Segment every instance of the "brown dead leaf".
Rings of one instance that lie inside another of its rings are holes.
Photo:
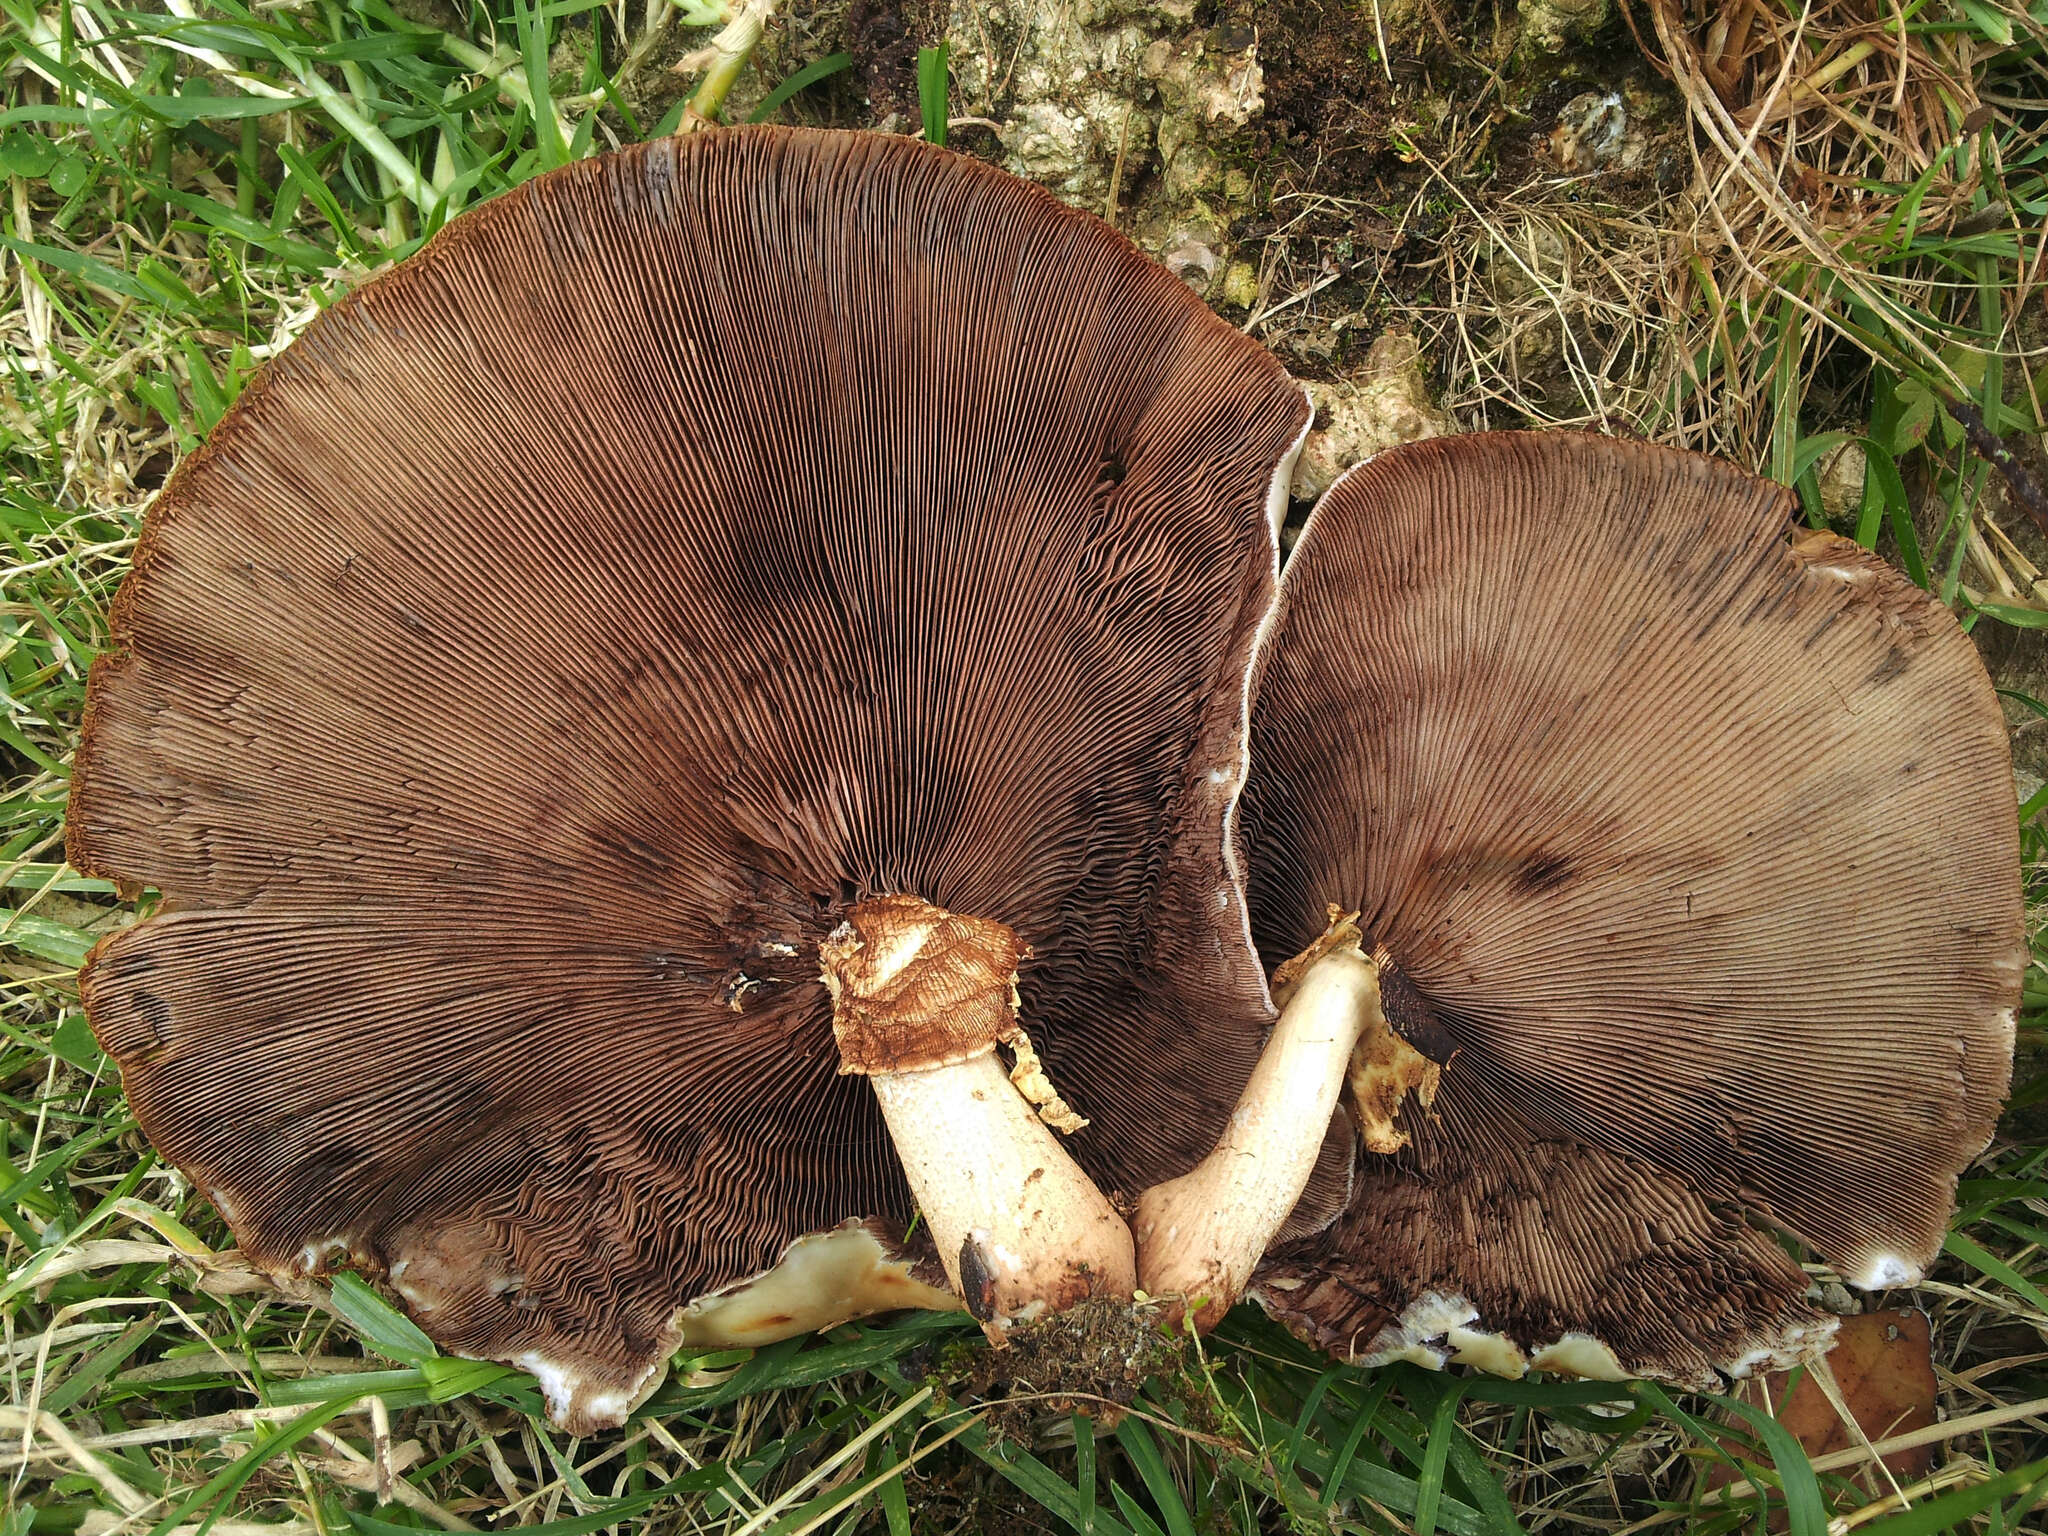
[[[1935,1422],[1936,1379],[1932,1363],[1927,1317],[1915,1309],[1897,1308],[1843,1318],[1835,1343],[1827,1358],[1844,1403],[1870,1442],[1928,1427]],[[1810,1369],[1795,1374],[1778,1372],[1738,1383],[1738,1397],[1768,1407],[1813,1459],[1860,1444]],[[1932,1467],[1936,1446],[1927,1445],[1890,1453],[1882,1460],[1901,1484],[1920,1480]],[[1874,1495],[1887,1486],[1874,1468],[1867,1465],[1852,1475]],[[1737,1473],[1723,1462],[1707,1469],[1710,1488],[1733,1482]]]

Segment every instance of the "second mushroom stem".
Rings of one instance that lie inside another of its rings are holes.
[[[1188,1174],[1153,1187],[1139,1199],[1135,1221],[1140,1285],[1152,1296],[1185,1296],[1201,1329],[1212,1327],[1235,1303],[1260,1258],[1305,1189],[1360,1043],[1370,1030],[1387,1028],[1380,1004],[1379,969],[1352,941],[1309,963],[1289,997],[1216,1148]]]

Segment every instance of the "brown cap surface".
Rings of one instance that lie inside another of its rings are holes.
[[[1269,969],[1317,939],[1335,902],[1412,985],[1386,992],[1389,1021],[1443,1067],[1432,1110],[1402,1109],[1413,1144],[1388,1156],[1362,1152],[1352,1204],[1330,1233],[1277,1250],[1257,1281],[1276,1311],[1332,1348],[1369,1352],[1380,1330],[1427,1299],[1464,1298],[1486,1329],[1531,1350],[1571,1332],[1600,1338],[1629,1370],[1691,1380],[1804,1334],[1803,1276],[1749,1220],[1794,1233],[1859,1284],[1903,1283],[1938,1251],[1959,1170],[1986,1143],[2006,1088],[2023,953],[2016,819],[2005,731],[1982,665],[1950,615],[1877,558],[1826,534],[1786,539],[1790,495],[1719,462],[1645,445],[1580,435],[1485,434],[1420,443],[1378,457],[1329,493],[1293,554],[1260,685],[1244,818],[1255,936]]]
[[[443,1345],[551,1370],[609,1413],[662,1355],[680,1303],[769,1266],[794,1238],[856,1216],[908,1217],[908,1195],[867,1082],[842,1075],[817,948],[861,898],[907,892],[1015,932],[1027,1021],[1054,1077],[1094,1123],[1071,1150],[1106,1186],[1138,1188],[1202,1155],[1256,1051],[1260,992],[1222,842],[1242,763],[1245,668],[1272,586],[1271,487],[1307,412],[1279,366],[1103,224],[976,162],[898,138],[759,129],[692,135],[566,168],[462,217],[415,258],[338,304],[264,373],[154,507],[92,688],[68,835],[80,867],[164,889],[176,910],[103,945],[84,980],[90,1012],[152,1140],[200,1183],[262,1260],[381,1267]],[[1243,1037],[1201,1044],[1188,1021],[1234,1010]]]

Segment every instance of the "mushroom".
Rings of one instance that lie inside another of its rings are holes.
[[[1959,1171],[1987,1141],[2007,1087],[2024,949],[2009,744],[1985,670],[1949,612],[1866,550],[1822,531],[1786,535],[1792,497],[1722,462],[1633,442],[1579,435],[1474,434],[1397,448],[1351,473],[1317,507],[1284,573],[1279,614],[1260,652],[1252,769],[1242,806],[1253,932],[1284,1010],[1219,1151],[1190,1175],[1147,1193],[1134,1220],[1146,1288],[1206,1297],[1211,1321],[1250,1276],[1330,1105],[1343,1096],[1357,1131],[1356,1188],[1333,1226],[1279,1245],[1252,1281],[1257,1300],[1305,1337],[1342,1355],[1705,1382],[1808,1351],[1832,1326],[1804,1301],[1805,1277],[1772,1233],[1795,1237],[1864,1289],[1912,1284],[1939,1250]]]
[[[950,1305],[884,1227],[918,1213],[951,1285],[993,1331],[1090,1292],[1130,1293],[1131,1235],[1090,1176],[1133,1191],[1201,1155],[1255,1058],[1256,1039],[1205,1041],[1191,1023],[1215,1007],[1256,1021],[1264,1002],[1224,828],[1244,774],[1248,659],[1274,593],[1277,517],[1308,408],[1279,365],[1101,222],[971,159],[884,136],[750,128],[656,143],[559,170],[458,219],[413,258],[341,301],[267,368],[153,507],[91,684],[68,833],[77,866],[166,893],[162,912],[98,949],[82,981],[90,1015],[150,1139],[212,1199],[256,1261],[305,1273],[345,1262],[382,1275],[444,1348],[534,1370],[565,1425],[614,1424],[654,1387],[671,1348],[777,1338],[907,1300]]]

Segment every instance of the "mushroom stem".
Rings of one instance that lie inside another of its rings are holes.
[[[1101,1294],[1129,1298],[1135,1286],[1134,1244],[1129,1227],[1060,1144],[1007,1074],[995,1051],[987,1051],[963,1061],[920,1070],[869,1074],[914,1195],[952,1283],[991,1338],[998,1341],[1011,1325]]]
[[[1135,1247],[1127,1224],[1053,1137],[1032,1097],[1070,1129],[1085,1124],[1055,1094],[1017,1020],[1019,963],[1025,951],[1013,930],[991,919],[948,912],[913,895],[895,894],[858,902],[819,947],[822,978],[831,993],[842,1071],[869,1076],[903,1167],[952,1283],[991,1339],[1000,1342],[1008,1326],[1101,1294],[1129,1298],[1135,1287]],[[1019,1056],[1017,1072],[1005,1074],[996,1046],[1011,1041]]]
[[[1215,1325],[1237,1300],[1268,1243],[1286,1219],[1306,1186],[1361,1039],[1372,1025],[1384,1026],[1379,993],[1379,968],[1353,944],[1325,955],[1308,967],[1288,1001],[1214,1151],[1189,1173],[1151,1188],[1140,1198],[1133,1226],[1138,1242],[1140,1282],[1148,1294],[1200,1301],[1194,1320],[1203,1331]]]

